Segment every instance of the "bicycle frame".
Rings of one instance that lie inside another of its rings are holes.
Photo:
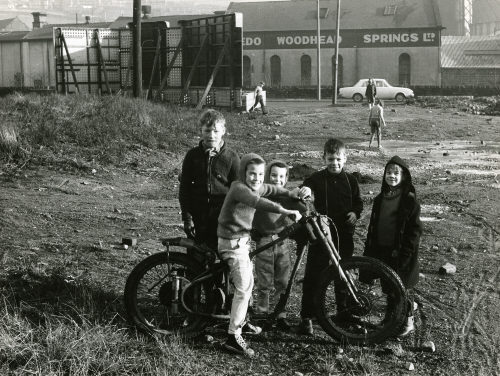
[[[288,226],[278,234],[276,239],[250,252],[249,257],[252,258],[256,255],[272,247],[288,238],[302,228],[306,229],[308,236],[308,240],[305,246],[300,249],[293,267],[285,292],[281,295],[277,304],[270,318],[275,318],[279,312],[284,309],[289,298],[294,281],[304,254],[308,247],[311,241],[321,241],[324,251],[328,253],[330,259],[338,272],[340,279],[346,284],[351,296],[355,303],[361,304],[357,296],[357,289],[350,276],[343,271],[340,262],[340,255],[334,244],[329,231],[320,227],[319,221],[326,225],[323,221],[332,222],[328,217],[313,212],[307,214],[298,222]],[[227,286],[228,278],[227,273],[223,273],[227,268],[226,264],[222,262],[213,262],[209,264],[209,268],[191,281],[183,290],[181,294],[181,303],[184,309],[191,314],[207,317],[214,319],[229,319],[229,315],[224,315],[212,313],[199,312],[195,311],[188,307],[185,301],[185,293],[196,285],[215,278],[218,274],[224,274]],[[169,244],[186,246],[201,252],[209,252],[211,251],[195,244],[193,240],[181,238],[167,239],[162,242],[167,248],[167,252],[169,252]],[[157,283],[161,283],[160,279]]]

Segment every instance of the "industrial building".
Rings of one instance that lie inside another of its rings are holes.
[[[440,40],[442,27],[436,2],[432,0],[408,0],[404,1],[382,0],[371,0],[368,7],[366,0],[351,0],[343,2],[340,15],[339,64],[338,86],[352,85],[361,78],[382,77],[394,85],[413,86],[440,86]],[[317,85],[317,0],[293,0],[289,1],[249,2],[234,2],[229,5],[228,12],[242,12],[244,19],[244,86],[249,87],[262,80],[272,87]],[[336,1],[322,0],[320,6],[321,85],[332,86],[335,49],[336,21]]]
[[[369,0],[342,1],[340,20],[338,87],[348,86],[365,77],[381,77],[398,86],[423,87],[483,86],[498,87],[497,75],[500,68],[500,35],[496,35],[500,22],[500,0]],[[225,13],[243,13],[243,87],[252,89],[258,81],[266,81],[267,87],[278,88],[289,87],[300,88],[317,87],[317,41],[318,15],[317,0],[287,0],[289,1],[231,2]],[[42,27],[45,20],[34,17],[32,31],[11,31],[0,33],[0,87],[20,87],[53,88],[55,84],[54,44],[52,26]],[[321,86],[330,88],[333,83],[337,13],[335,0],[319,0]],[[177,27],[179,20],[210,16],[206,14],[151,17],[146,16],[148,22],[168,21],[171,27]],[[126,27],[132,17],[119,17],[113,22],[87,25],[87,27],[117,29]],[[72,24],[77,28],[85,24]]]

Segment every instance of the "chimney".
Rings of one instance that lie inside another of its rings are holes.
[[[91,16],[87,15],[85,17],[85,24],[90,24]]]
[[[150,19],[151,17],[151,5],[142,5],[141,8],[143,15],[143,19]]]
[[[33,12],[31,13],[33,16],[33,21],[32,26],[33,24],[33,29],[37,29],[41,28],[42,24],[43,24],[47,23],[41,18],[47,16],[46,14],[38,12]]]

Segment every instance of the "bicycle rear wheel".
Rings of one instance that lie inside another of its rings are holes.
[[[127,279],[124,294],[124,301],[129,320],[134,325],[140,330],[149,334],[158,334],[167,336],[177,334],[186,337],[192,337],[198,335],[207,326],[207,319],[190,313],[181,304],[181,294],[188,284],[197,276],[202,273],[203,269],[201,265],[189,258],[186,254],[177,252],[163,252],[149,256],[138,264],[132,271]],[[207,303],[206,284],[200,284],[189,289],[185,295],[185,301],[190,309],[201,312],[206,311]]]
[[[367,257],[353,257],[340,262],[344,272],[352,281],[356,289],[357,303],[345,284],[339,281],[337,269],[332,265],[323,273],[320,288],[315,298],[316,313],[319,324],[332,337],[344,343],[355,344],[370,344],[379,343],[396,334],[403,324],[406,314],[406,291],[398,275],[390,268],[378,260]]]

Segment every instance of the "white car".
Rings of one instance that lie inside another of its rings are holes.
[[[385,79],[375,79],[374,80],[376,87],[377,93],[376,97],[380,99],[394,99],[398,102],[402,102],[409,98],[413,98],[414,96],[413,90],[408,88],[391,86]],[[368,82],[368,79],[361,79],[353,87],[344,87],[339,89],[339,97],[344,98],[352,98],[356,102],[361,102],[365,97],[365,93]]]

